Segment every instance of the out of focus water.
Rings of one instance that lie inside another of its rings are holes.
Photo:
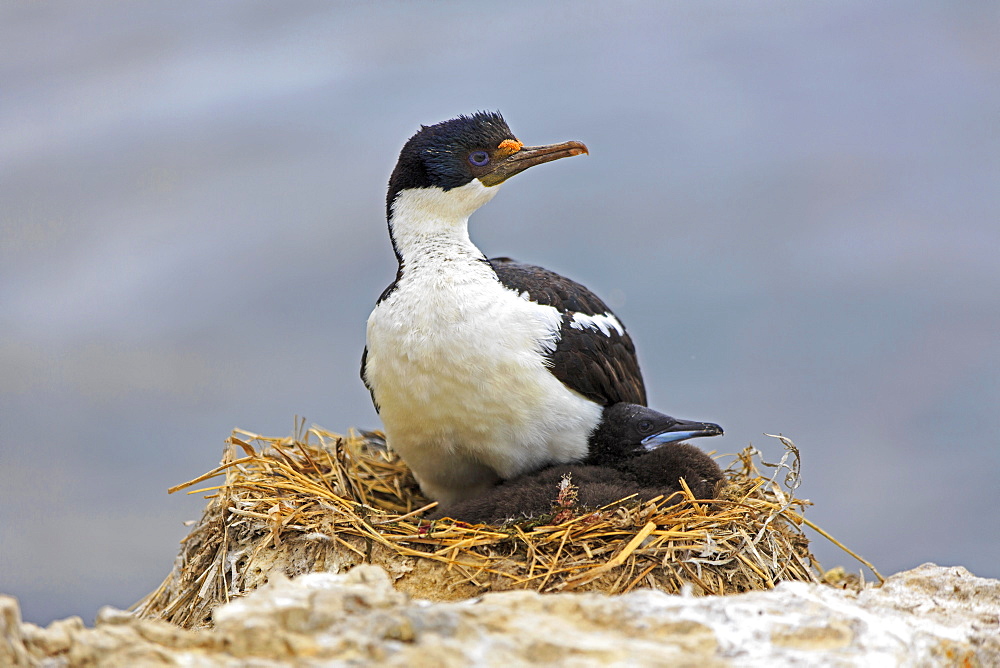
[[[0,6],[0,435],[0,591],[20,597],[26,620],[42,622],[76,613],[90,621],[100,604],[127,606],[160,583],[203,500],[167,495],[165,489],[214,467],[232,426],[277,436],[291,432],[295,414],[334,430],[379,425],[357,373],[367,314],[396,270],[384,223],[384,188],[401,144],[418,126],[480,109],[500,109],[527,144],[582,139],[592,154],[519,175],[473,219],[472,235],[485,252],[539,263],[582,281],[607,299],[627,323],[638,345],[653,406],[682,417],[718,421],[727,431],[710,446],[732,453],[751,442],[775,459],[781,448],[763,432],[790,436],[803,451],[803,495],[815,503],[808,516],[888,573],[927,562],[965,565],[981,576],[1000,577],[1000,261],[1000,6],[995,3],[587,2],[429,3],[201,3],[188,1],[67,4],[12,2]],[[857,565],[818,537],[813,545],[825,564]]]

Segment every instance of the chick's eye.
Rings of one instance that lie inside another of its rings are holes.
[[[652,427],[651,422],[647,420],[643,420],[638,423],[638,427],[639,431],[644,433],[650,431]]]
[[[485,166],[489,162],[490,158],[489,154],[484,151],[474,151],[467,157],[470,163],[475,166]]]

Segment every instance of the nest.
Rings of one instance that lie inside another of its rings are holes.
[[[717,501],[700,503],[686,488],[677,496],[595,509],[576,508],[566,488],[551,516],[500,526],[472,525],[447,519],[430,522],[421,516],[435,505],[422,496],[410,472],[377,431],[343,435],[298,425],[294,436],[275,440],[237,429],[230,438],[220,467],[169,491],[173,492],[224,475],[222,484],[188,492],[211,494],[202,518],[186,538],[171,573],[158,588],[134,606],[138,615],[166,620],[187,628],[209,626],[214,607],[262,586],[275,572],[290,576],[313,571],[341,572],[363,562],[383,566],[393,577],[397,588],[422,599],[447,600],[471,597],[487,591],[522,589],[550,592],[591,590],[615,594],[646,586],[673,593],[686,589],[696,594],[724,594],[769,589],[784,580],[820,582],[824,575],[810,552],[803,525],[833,540],[801,515],[808,502],[793,496],[800,482],[797,448],[782,436],[785,454],[779,464],[767,464],[752,446],[740,453],[726,472],[728,484]],[[756,464],[775,469],[770,478],[762,475]]]

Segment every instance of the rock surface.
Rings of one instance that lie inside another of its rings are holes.
[[[189,631],[108,608],[101,611],[94,628],[87,628],[78,617],[58,621],[45,628],[21,622],[17,601],[0,596],[0,665],[25,666],[210,666],[345,665],[432,666],[570,664],[575,666],[874,665],[1000,665],[1000,581],[975,577],[964,568],[927,565],[890,577],[883,587],[854,592],[803,583],[783,583],[772,591],[722,597],[673,596],[645,589],[614,597],[598,594],[538,594],[526,591],[497,593],[466,601],[429,603],[396,591],[383,569],[362,565],[343,575],[315,573],[276,582],[216,610],[213,630]]]

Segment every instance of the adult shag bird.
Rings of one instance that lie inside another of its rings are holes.
[[[587,152],[586,145],[575,141],[529,148],[517,139],[499,113],[480,112],[423,127],[405,143],[390,179],[387,198],[388,229],[398,263],[396,279],[382,294],[369,318],[361,374],[383,422],[388,443],[405,460],[428,497],[447,503],[474,496],[500,481],[555,463],[579,461],[588,455],[588,439],[600,423],[603,407],[622,402],[646,404],[646,395],[632,342],[622,323],[605,303],[582,285],[545,269],[504,258],[487,259],[469,238],[468,217],[495,196],[504,181],[533,166]]]

